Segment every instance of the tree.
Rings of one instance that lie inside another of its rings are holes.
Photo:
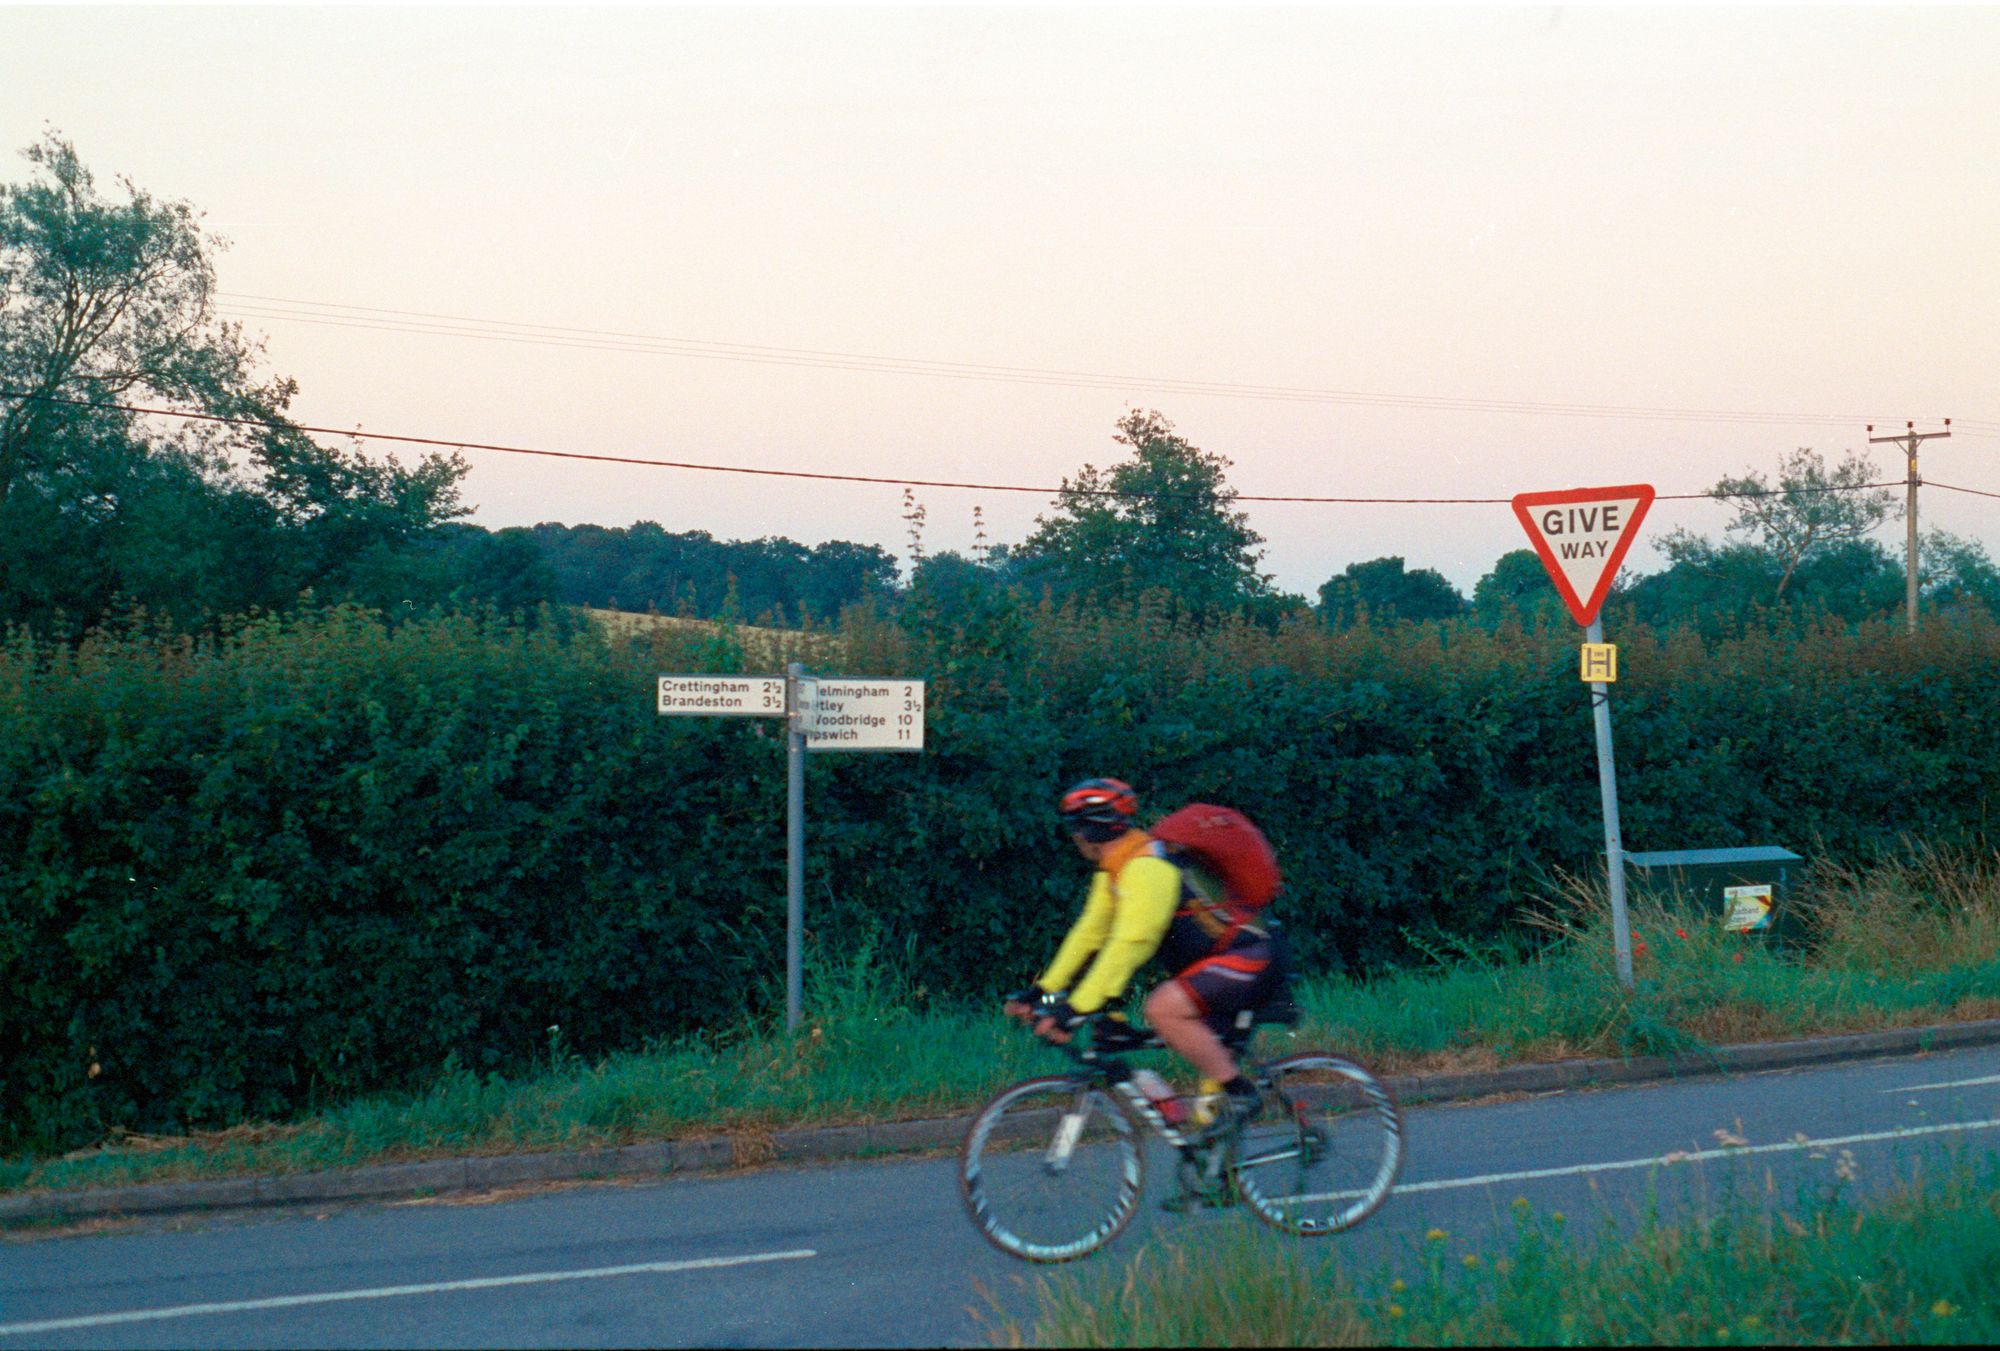
[[[1770,599],[1780,602],[1802,563],[1848,543],[1862,540],[1886,520],[1901,515],[1892,490],[1870,487],[1873,465],[1853,452],[1830,470],[1818,452],[1803,447],[1781,458],[1775,489],[1758,473],[1720,480],[1709,492],[1713,498],[1734,503],[1736,511],[1724,534],[1740,536],[1776,564],[1776,582]],[[1707,542],[1683,529],[1670,532],[1662,542],[1662,549],[1673,562],[1700,556]]]
[[[808,613],[823,619],[836,617],[844,607],[895,590],[896,560],[880,547],[837,540],[811,547],[778,536],[751,541],[718,541],[706,531],[669,532],[654,521],[641,521],[628,528],[541,523],[527,533],[543,552],[555,580],[556,594],[568,603],[637,611],[649,609],[714,618],[732,592],[740,613],[795,625]]]
[[[1083,596],[1099,602],[1128,603],[1149,590],[1165,589],[1179,611],[1200,617],[1238,608],[1272,593],[1271,578],[1259,571],[1263,539],[1233,507],[1237,494],[1226,483],[1227,458],[1200,450],[1175,432],[1160,412],[1132,410],[1119,421],[1114,441],[1131,448],[1132,458],[1102,470],[1086,464],[1074,479],[1065,478],[1050,514],[1037,518],[1035,531],[1011,555],[1022,579],[1031,587],[1047,586],[1060,598]]]
[[[540,607],[558,600],[558,582],[541,543],[529,529],[514,527],[491,532],[474,524],[447,523],[412,547],[371,552],[354,563],[356,586],[372,597],[371,603],[393,612],[428,608],[442,601],[456,608],[489,607],[502,614],[538,625]]]
[[[1741,629],[1774,593],[1781,568],[1767,552],[1746,542],[1715,543],[1699,536],[1687,535],[1674,544],[1669,567],[1637,578],[1624,589],[1623,598],[1631,602],[1640,621],[1662,628],[1685,624],[1711,635]]]
[[[121,177],[119,199],[105,197],[71,145],[53,130],[24,152],[32,168],[29,182],[0,186],[0,619],[75,631],[122,601],[142,603],[190,625],[238,608],[287,604],[308,586],[331,598],[355,592],[358,559],[405,545],[456,514],[461,460],[431,456],[413,471],[319,446],[284,416],[296,384],[257,373],[261,351],[214,311],[214,254],[224,247],[185,201],[160,201]],[[211,419],[154,418],[130,410],[136,404],[165,405]]]
[[[922,594],[942,610],[951,611],[969,609],[991,594],[1007,590],[1011,585],[1005,562],[1006,550],[1000,549],[1001,561],[982,562],[953,551],[925,555],[912,571],[909,593],[912,597]]]
[[[1876,540],[1850,539],[1816,548],[1795,567],[1781,598],[1777,592],[1783,563],[1765,550],[1748,542],[1714,542],[1692,536],[1677,545],[1675,562],[1663,571],[1641,577],[1615,594],[1632,604],[1640,621],[1662,628],[1686,623],[1709,635],[1818,615],[1853,623],[1899,610],[1903,601],[1903,571],[1898,557]]]
[[[805,612],[822,619],[836,619],[844,608],[871,597],[891,595],[897,586],[897,564],[893,556],[878,546],[833,539],[812,548],[802,571],[794,583],[792,615],[799,620]]]
[[[1982,606],[1991,614],[2000,617],[2000,570],[1981,544],[1936,529],[1923,531],[1919,542],[1921,586],[1925,603],[1935,608],[1971,604]]]
[[[1719,542],[1682,528],[1668,533],[1660,543],[1670,565],[1660,572],[1640,578],[1620,590],[1642,621],[1656,625],[1691,624],[1708,634],[1803,614],[1823,614],[1854,622],[1894,609],[1901,599],[1901,570],[1885,548],[1867,534],[1900,511],[1892,490],[1870,487],[1870,462],[1852,453],[1832,468],[1811,448],[1801,448],[1781,458],[1775,487],[1757,473],[1719,480],[1709,495],[1737,507]]]
[[[1544,614],[1554,615],[1562,610],[1561,599],[1536,551],[1530,548],[1521,548],[1502,555],[1491,570],[1474,585],[1472,609],[1486,624],[1494,623],[1511,609],[1525,617]]]
[[[0,412],[0,505],[23,484],[74,467],[76,432],[115,420],[70,402],[114,401],[133,393],[206,405],[222,402],[226,391],[265,395],[265,403],[278,403],[281,391],[245,389],[250,352],[237,327],[216,321],[212,308],[214,275],[208,252],[220,243],[201,229],[194,209],[182,202],[161,203],[122,179],[129,200],[119,205],[98,197],[93,177],[68,143],[52,132],[23,154],[41,172],[36,182],[0,188],[0,370],[11,397]]]
[[[1405,560],[1397,555],[1351,564],[1319,589],[1321,615],[1330,623],[1343,628],[1352,624],[1361,607],[1376,619],[1401,619],[1419,622],[1456,617],[1468,609],[1466,600],[1440,573],[1431,569],[1406,570]]]

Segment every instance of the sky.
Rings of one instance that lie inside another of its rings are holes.
[[[29,175],[17,151],[56,127],[98,175],[193,203],[230,245],[217,262],[224,312],[265,337],[268,369],[300,382],[293,415],[309,424],[446,440],[718,465],[990,485],[918,489],[926,552],[972,547],[976,507],[991,543],[1023,540],[1065,476],[1124,456],[1111,434],[1128,408],[1159,409],[1248,496],[1491,498],[1585,486],[1650,482],[1663,497],[1776,466],[1793,448],[1869,452],[1886,482],[1906,471],[1896,446],[1868,446],[1866,431],[1955,429],[1921,450],[1926,479],[2000,494],[2000,8],[1475,7],[1458,9],[1050,7],[195,8],[0,5],[0,181]],[[470,520],[489,526],[589,522],[909,548],[903,489],[468,451]],[[1504,503],[1244,503],[1278,585],[1309,596],[1348,564],[1394,554],[1466,590],[1526,536]],[[1676,526],[1719,538],[1731,511],[1707,500],[1658,502],[1626,564],[1629,575],[1662,567],[1657,540]],[[2000,500],[1929,486],[1919,519],[2000,551]]]

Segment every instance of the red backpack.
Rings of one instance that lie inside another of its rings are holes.
[[[1221,883],[1240,920],[1268,906],[1283,884],[1275,854],[1265,836],[1244,814],[1231,808],[1196,802],[1173,812],[1149,829],[1150,836],[1167,846],[1169,854],[1183,854]]]

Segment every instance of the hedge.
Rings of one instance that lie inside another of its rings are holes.
[[[230,1124],[425,1080],[445,1061],[513,1073],[551,1044],[593,1056],[665,1036],[721,1035],[783,1007],[784,742],[775,722],[656,716],[650,690],[656,673],[743,670],[740,645],[676,629],[634,639],[459,615],[392,623],[360,610],[250,619],[202,642],[125,626],[64,647],[15,633],[0,650],[0,1081],[0,1150],[63,1148],[126,1129]],[[981,997],[1031,976],[1072,916],[1085,873],[1052,822],[1048,803],[1071,780],[1104,773],[1128,778],[1158,811],[1195,798],[1243,806],[1273,837],[1289,880],[1280,908],[1307,971],[1395,964],[1442,936],[1490,938],[1558,871],[1601,867],[1602,836],[1591,720],[1571,627],[1174,628],[1157,608],[1098,615],[988,595],[947,613],[921,595],[897,617],[850,614],[825,672],[927,679],[928,744],[923,755],[817,754],[808,761],[807,927],[818,949],[837,953],[870,935],[938,999]],[[1717,642],[1606,619],[1622,650],[1613,708],[1625,844],[1632,849],[1774,844],[1853,862],[1910,837],[1983,846],[2000,772],[2000,629],[1978,612],[1932,623],[1913,641],[1891,625],[1747,633]]]

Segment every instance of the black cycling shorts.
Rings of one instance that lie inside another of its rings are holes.
[[[1172,978],[1187,993],[1206,1022],[1219,1036],[1234,1029],[1239,1012],[1258,1008],[1281,991],[1283,972],[1275,940],[1268,938],[1256,938],[1194,963]]]

